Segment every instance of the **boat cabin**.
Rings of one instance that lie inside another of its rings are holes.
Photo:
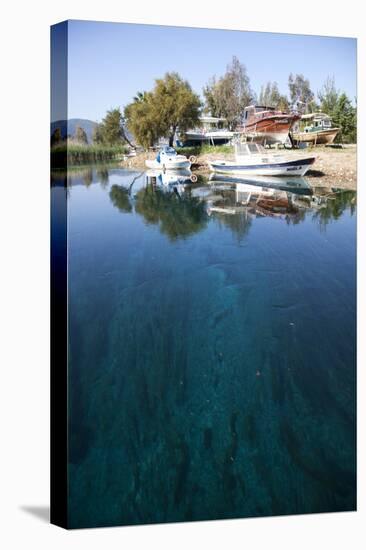
[[[255,105],[251,105],[247,107],[246,107],[244,111],[244,124],[249,123],[254,116],[257,120],[263,118],[270,116],[276,112],[276,110],[274,107],[266,106]]]
[[[240,156],[259,155],[268,154],[268,152],[261,144],[253,142],[237,142],[239,143],[235,143],[235,148],[234,146],[236,156]]]
[[[159,151],[156,156],[156,160],[157,162],[161,162],[161,158],[165,156],[172,157],[178,156],[176,151],[173,147],[167,146],[163,146]]]
[[[324,130],[328,130],[332,128],[332,123],[331,119],[328,115],[318,112],[320,113],[313,113],[304,115],[301,117],[301,121],[306,124],[303,129],[304,132],[314,132]]]
[[[201,116],[200,118],[200,122],[199,127],[205,131],[209,131],[213,130],[222,129],[224,128],[226,123],[226,119],[221,117],[205,116]]]

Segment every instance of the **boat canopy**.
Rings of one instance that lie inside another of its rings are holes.
[[[236,155],[242,156],[246,155],[261,154],[265,153],[266,151],[262,145],[258,143],[252,142],[246,142],[244,143],[236,143],[235,146],[235,151]]]
[[[175,155],[177,154],[174,148],[169,146],[164,146],[160,151],[161,152],[165,152],[163,153],[171,155]]]
[[[322,119],[330,119],[329,115],[320,112],[316,112],[316,113],[305,114],[300,118],[303,120]]]

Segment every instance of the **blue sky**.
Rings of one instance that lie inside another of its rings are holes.
[[[327,76],[334,76],[337,88],[341,89],[353,100],[356,95],[356,40],[352,38],[342,38],[236,31],[186,28],[80,21],[69,21],[68,57],[69,65],[68,98],[69,108],[68,118],[85,118],[98,121],[103,118],[107,109],[118,106],[122,108],[129,103],[137,91],[149,90],[153,87],[155,78],[161,77],[168,71],[175,71],[188,80],[195,91],[202,96],[202,88],[211,76],[223,74],[234,54],[246,65],[252,88],[259,94],[261,85],[269,80],[278,82],[281,93],[288,93],[287,83],[289,72],[302,73],[309,79],[313,91],[320,89]]]

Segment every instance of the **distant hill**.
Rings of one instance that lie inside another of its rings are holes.
[[[63,120],[59,120],[51,123],[51,135],[57,127],[61,129],[62,138],[66,138],[68,135],[75,136],[75,131],[78,126],[84,129],[86,133],[88,139],[88,143],[92,143],[92,139],[93,131],[97,123],[93,121],[86,119],[81,119],[73,118],[75,119]],[[125,126],[125,131],[127,138],[134,143],[134,139],[131,133],[130,133]]]
[[[78,126],[84,129],[86,133],[89,143],[93,142],[92,141],[92,136],[94,128],[97,124],[96,122],[86,119],[81,119],[73,118],[75,119],[63,120],[59,120],[51,123],[51,135],[56,128],[60,128],[63,139],[68,135],[75,136],[75,131]]]

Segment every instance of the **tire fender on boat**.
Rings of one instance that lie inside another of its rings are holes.
[[[188,160],[192,163],[190,164],[195,164],[197,162],[197,158],[193,155],[191,155]]]

